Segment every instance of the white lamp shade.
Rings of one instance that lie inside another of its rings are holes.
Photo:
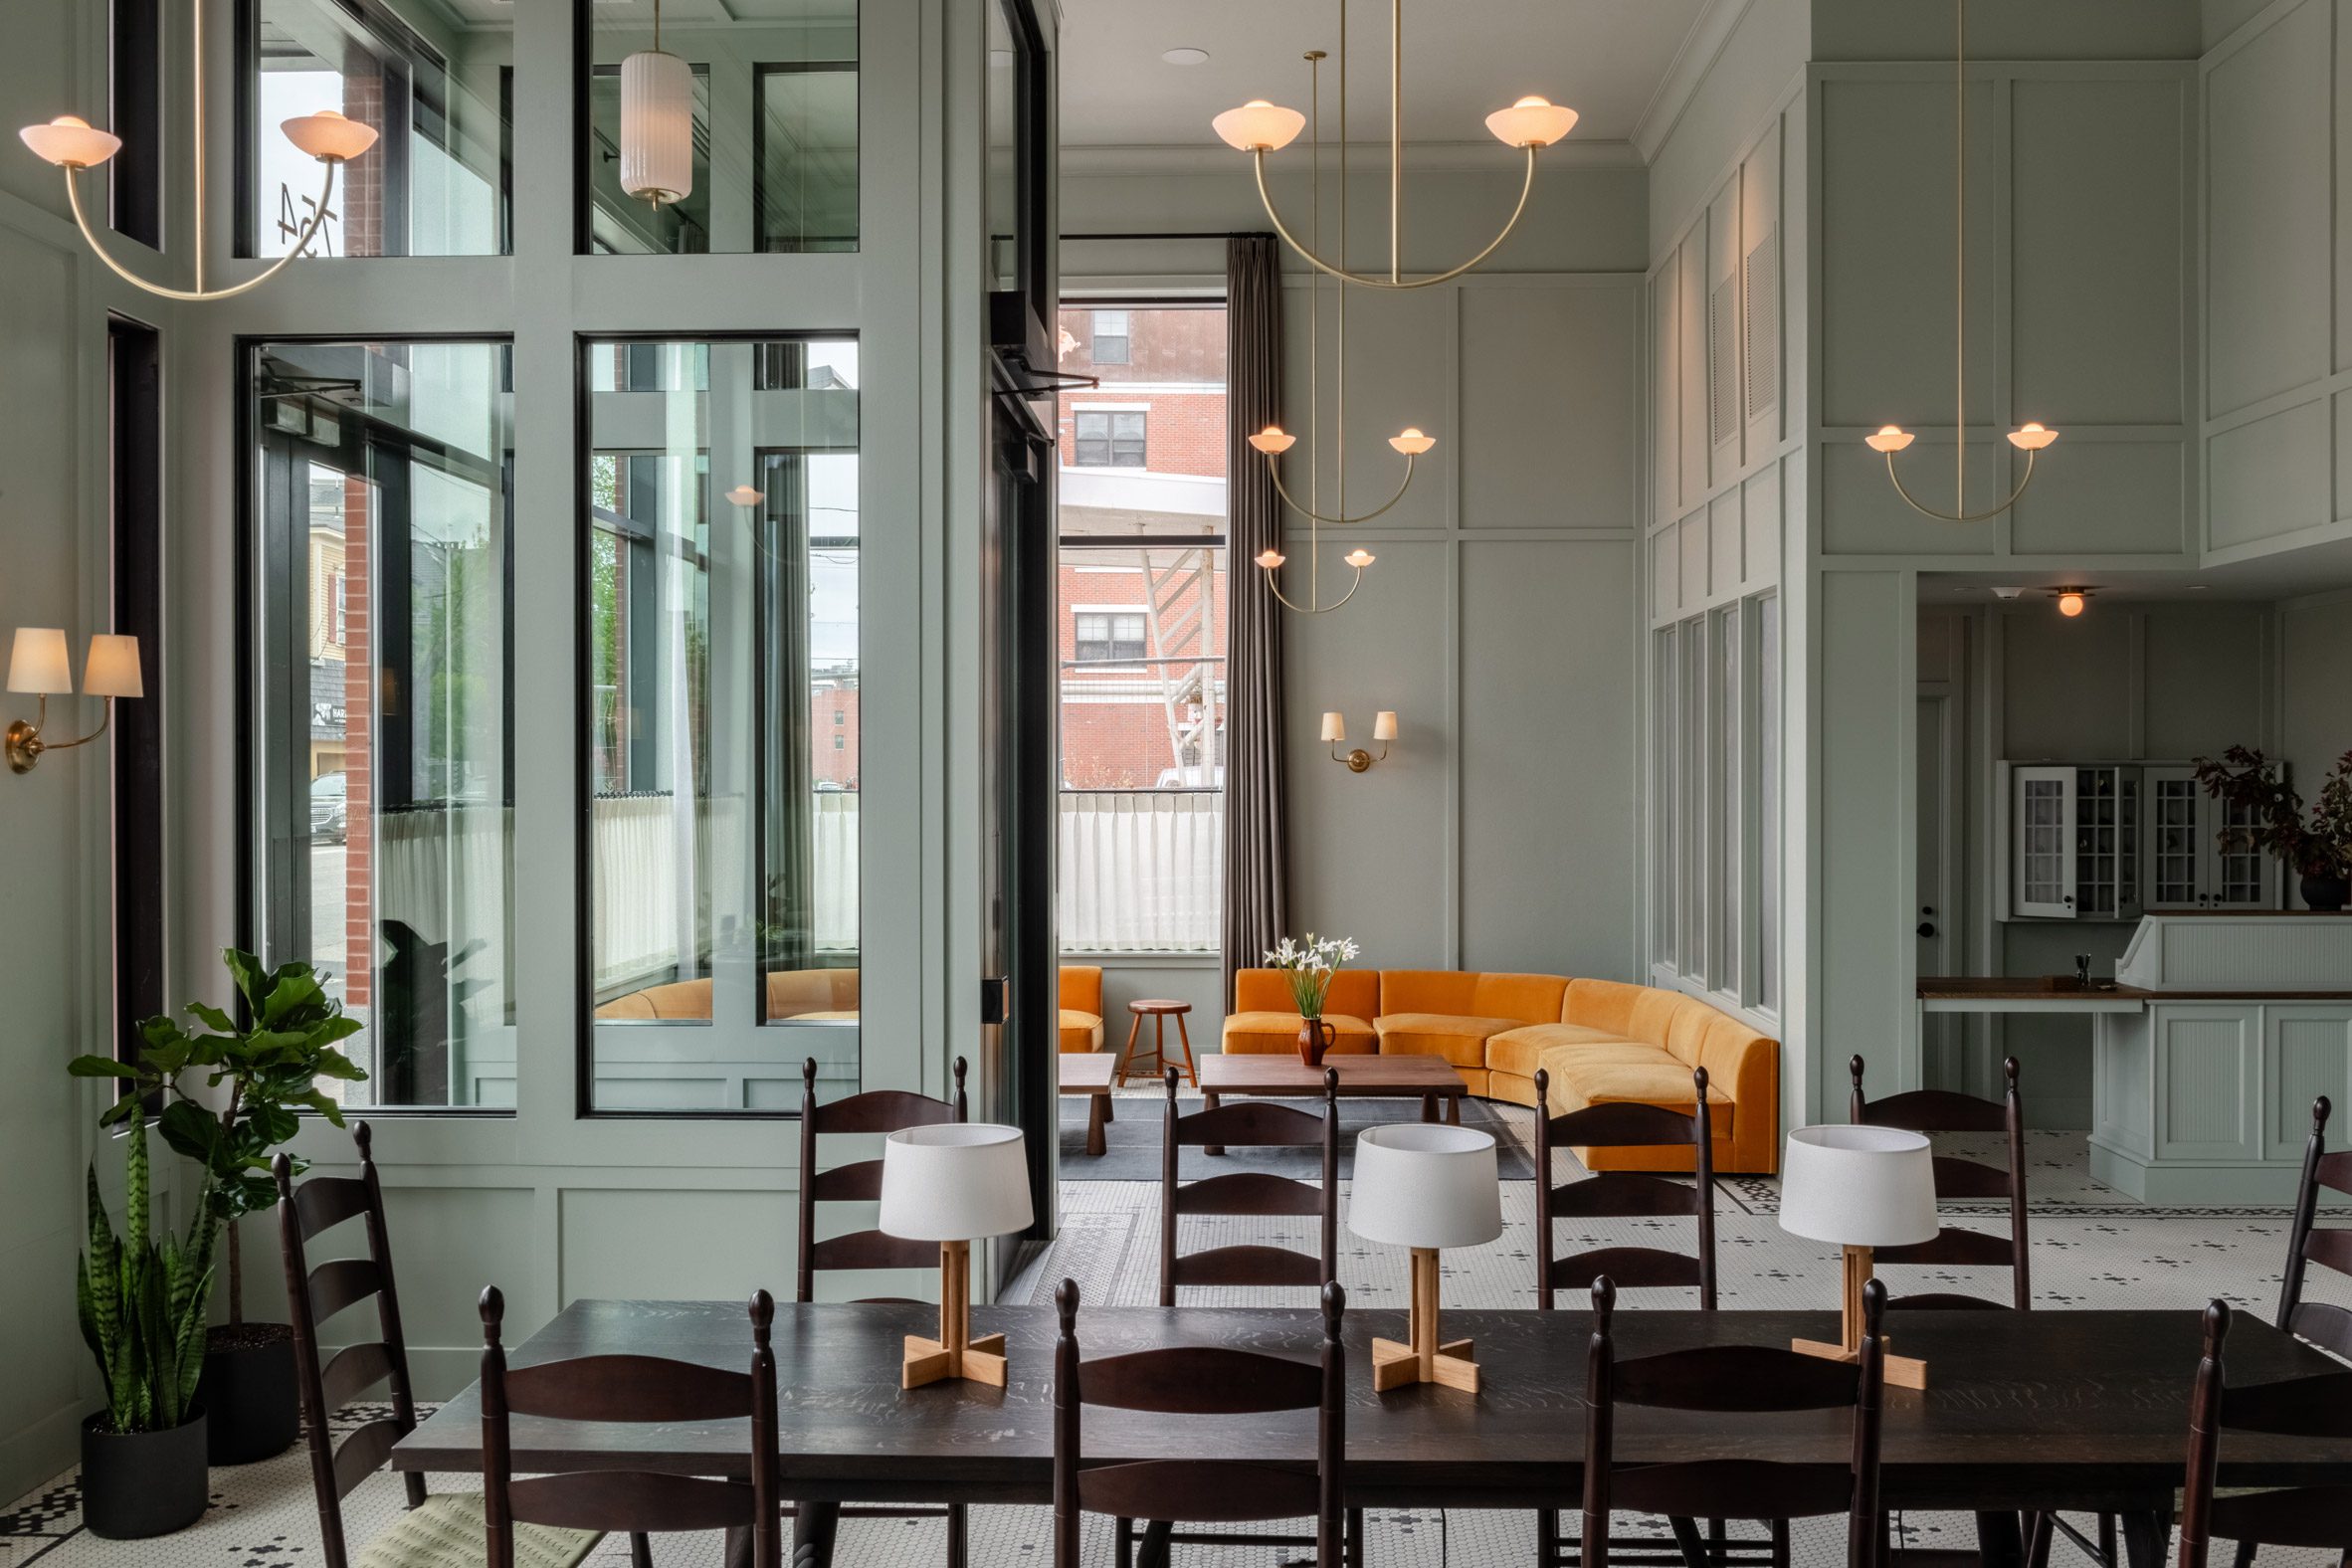
[[[308,115],[287,119],[281,123],[281,130],[298,150],[321,161],[342,162],[357,158],[368,150],[378,139],[378,133],[372,126],[352,120],[335,110],[323,109]]]
[[[1865,439],[1865,444],[1874,451],[1884,454],[1898,453],[1906,449],[1916,440],[1914,436],[1893,425],[1887,425]]]
[[[1495,1139],[1486,1132],[1435,1123],[1409,1123],[1366,1129],[1357,1139],[1348,1215],[1349,1230],[1367,1241],[1420,1249],[1445,1249],[1481,1245],[1497,1238],[1502,1232]]]
[[[621,67],[620,184],[627,194],[659,204],[685,199],[692,190],[693,74],[686,60],[665,52],[643,51],[627,56]]]
[[[1347,739],[1346,729],[1343,714],[1335,711],[1328,711],[1322,714],[1321,727],[1321,739],[1325,742],[1341,742]]]
[[[878,1226],[886,1234],[908,1240],[945,1242],[972,1241],[1027,1229],[1034,1219],[1022,1133],[1017,1127],[982,1123],[950,1123],[904,1129],[890,1134],[885,1141]]]
[[[87,694],[114,697],[137,698],[144,696],[138,642],[134,635],[97,634],[91,640],[86,663],[84,689]]]
[[[1938,1229],[1930,1139],[1921,1133],[1890,1128],[1856,1125],[1826,1125],[1795,1129],[1785,1140],[1779,1227],[1797,1237],[1838,1245],[1874,1248],[1910,1245],[1932,1240]]]
[[[1489,131],[1505,144],[1515,148],[1548,146],[1558,141],[1572,130],[1580,116],[1575,109],[1551,103],[1541,96],[1528,96],[1517,99],[1511,106],[1489,113],[1484,119]]]
[[[758,505],[765,499],[764,492],[752,486],[745,484],[729,489],[724,497],[731,503],[740,507],[749,507]]]
[[[1237,150],[1278,150],[1296,137],[1305,126],[1305,115],[1296,110],[1257,99],[1214,116],[1212,125],[1218,136]]]
[[[1373,738],[1381,741],[1395,741],[1398,737],[1398,720],[1396,712],[1392,710],[1380,710],[1376,715],[1373,733]]]
[[[1436,439],[1427,435],[1416,427],[1409,427],[1397,436],[1389,438],[1389,445],[1400,454],[1415,457],[1426,454],[1435,448]]]
[[[100,165],[114,156],[122,144],[120,138],[106,131],[93,127],[84,119],[71,114],[59,116],[46,124],[23,127],[19,132],[21,140],[39,156],[55,165],[76,168]]]
[[[44,694],[65,694],[73,692],[68,646],[63,629],[20,627],[15,633],[6,688],[13,692]]]

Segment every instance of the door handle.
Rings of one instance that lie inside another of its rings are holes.
[[[1922,939],[1931,938],[1937,935],[1937,928],[1930,921],[1921,921],[1916,928],[1915,934]]]

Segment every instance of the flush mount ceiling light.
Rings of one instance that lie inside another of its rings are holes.
[[[2087,599],[2096,591],[2086,587],[2066,587],[2052,591],[2057,607],[2061,616],[2071,619],[2080,617],[2085,612]]]
[[[1165,63],[1177,66],[1196,66],[1206,63],[1210,58],[1207,51],[1191,47],[1176,47],[1164,51],[1161,57]]]
[[[1402,0],[1392,0],[1389,267],[1385,278],[1348,271],[1344,252],[1335,264],[1320,257],[1314,238],[1303,244],[1282,221],[1272,200],[1266,181],[1266,156],[1289,144],[1307,125],[1308,115],[1259,98],[1215,116],[1212,127],[1228,145],[1252,155],[1261,201],[1274,230],[1307,264],[1345,284],[1388,290],[1421,289],[1456,278],[1479,266],[1505,241],[1525,211],[1540,150],[1562,139],[1577,122],[1578,112],[1532,95],[1486,116],[1487,129],[1506,146],[1524,151],[1525,173],[1519,198],[1503,228],[1478,252],[1457,267],[1429,276],[1406,280],[1400,270],[1402,215]],[[1339,163],[1342,188],[1347,180],[1346,109],[1347,0],[1339,0]]]
[[[140,278],[108,253],[93,230],[83,208],[78,172],[107,163],[123,146],[120,138],[69,113],[19,131],[20,138],[36,155],[63,169],[74,223],[96,256],[123,281],[153,295],[184,301],[204,301],[231,297],[259,287],[307,251],[329,213],[337,166],[363,155],[379,138],[376,129],[329,109],[282,121],[282,131],[296,148],[326,164],[326,179],[308,220],[290,253],[248,281],[214,291],[205,288],[207,187],[206,128],[204,0],[192,0],[192,48],[199,67],[192,72],[193,126],[194,288],[185,290],[164,287]]]
[[[2014,490],[1996,505],[1974,512],[1968,511],[1966,491],[1966,232],[1967,122],[1965,55],[1966,0],[1955,0],[1956,32],[1955,69],[1956,179],[1955,218],[1955,507],[1949,512],[1922,503],[1905,487],[1896,467],[1896,455],[1913,445],[1914,435],[1890,423],[1865,439],[1865,444],[1885,457],[1890,482],[1904,502],[1926,517],[1948,522],[1974,522],[1992,519],[2017,503],[2033,481],[2037,456],[2058,439],[2058,433],[2031,421],[2006,436],[2010,444],[2027,455],[2024,473]]]
[[[657,208],[684,200],[692,192],[692,69],[686,60],[661,50],[661,0],[654,0],[652,49],[629,54],[622,63],[620,82],[620,184],[625,193]]]

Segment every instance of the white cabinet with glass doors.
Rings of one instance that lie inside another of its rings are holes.
[[[2224,847],[2223,829],[2241,824],[2203,792],[2188,764],[2004,763],[2005,851],[2001,863],[2009,884],[2004,917],[2136,921],[2149,908],[2275,908],[2279,889],[2275,860],[2250,847]]]

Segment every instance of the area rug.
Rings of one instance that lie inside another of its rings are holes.
[[[2028,1131],[2026,1138],[2028,1208],[2031,1215],[2073,1218],[2279,1217],[2291,1214],[2289,1206],[2245,1205],[2164,1207],[2141,1203],[2091,1179],[2087,1143],[2082,1131]],[[1776,1177],[1729,1175],[1718,1178],[1718,1186],[1744,1213],[1776,1216],[1780,1209],[1780,1187]],[[2006,1167],[2006,1141],[2000,1134],[1932,1134],[1936,1153]],[[1952,1217],[2004,1217],[2010,1212],[2006,1200],[1941,1200],[1938,1212]]]
[[[1059,1176],[1066,1181],[1158,1181],[1161,1175],[1164,1097],[1144,1094],[1117,1096],[1114,1119],[1106,1129],[1106,1153],[1096,1158],[1085,1153],[1087,1102],[1078,1096],[1061,1097]],[[1182,1153],[1180,1175],[1184,1181],[1231,1171],[1258,1170],[1294,1179],[1315,1180],[1320,1174],[1320,1150],[1311,1147],[1235,1149],[1216,1157],[1191,1148]],[[1362,1097],[1341,1099],[1341,1178],[1351,1177],[1354,1136],[1367,1127],[1420,1120],[1419,1098]],[[1504,1180],[1532,1180],[1533,1161],[1512,1123],[1481,1100],[1467,1097],[1463,1103],[1463,1125],[1491,1133],[1496,1138],[1499,1172]],[[1198,1096],[1183,1096],[1178,1103],[1185,1112],[1203,1108]]]

